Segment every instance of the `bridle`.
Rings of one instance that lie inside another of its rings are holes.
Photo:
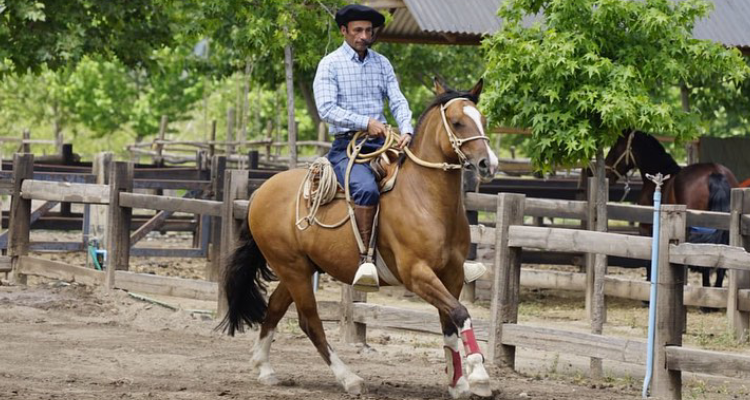
[[[616,175],[618,180],[624,178],[625,183],[624,194],[621,200],[622,201],[626,198],[630,190],[630,176],[633,174],[626,172],[623,176],[617,169],[617,167],[621,161],[625,160],[625,165],[633,165],[632,172],[637,166],[634,154],[632,150],[632,144],[635,134],[635,130],[632,130],[628,137],[626,147],[624,151],[615,161],[612,166],[605,166],[605,170],[611,170]]]
[[[439,106],[444,128],[453,149],[459,158],[459,163],[455,164],[444,162],[432,162],[426,161],[413,154],[407,146],[403,149],[409,158],[417,164],[424,167],[436,169],[441,169],[445,171],[462,169],[464,164],[468,158],[461,148],[465,143],[475,140],[490,140],[487,136],[481,135],[472,136],[467,138],[458,138],[450,126],[446,118],[445,110],[453,103],[460,100],[469,100],[464,97],[457,97]],[[393,147],[398,142],[398,135],[388,126],[385,144],[379,149],[371,153],[363,155],[356,151],[357,141],[360,137],[367,133],[360,130],[352,139],[347,150],[349,157],[355,156],[358,163],[368,162],[372,159],[379,156]]]

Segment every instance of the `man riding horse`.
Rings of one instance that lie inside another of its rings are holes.
[[[384,102],[388,100],[391,112],[398,124],[401,134],[397,148],[402,149],[410,143],[413,131],[412,116],[408,103],[401,91],[392,66],[387,58],[369,48],[373,41],[373,30],[385,24],[385,17],[370,7],[355,4],[343,7],[336,14],[335,19],[345,42],[336,50],[324,57],[319,63],[313,85],[314,95],[320,118],[329,124],[329,131],[335,139],[327,156],[340,183],[345,183],[348,163],[347,146],[358,131],[364,131],[368,136],[362,147],[361,153],[366,154],[377,150],[383,145],[387,130],[385,125]],[[360,253],[360,265],[353,282],[354,288],[364,291],[376,291],[380,287],[377,269],[367,255],[373,232],[373,225],[380,197],[379,187],[372,169],[365,163],[355,163],[350,172],[349,187],[353,203],[353,214],[365,251]],[[476,271],[467,271],[466,276],[477,276]]]

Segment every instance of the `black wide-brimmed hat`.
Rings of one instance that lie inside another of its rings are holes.
[[[382,26],[385,21],[385,17],[373,8],[357,4],[351,4],[340,9],[336,14],[335,19],[338,25],[339,26],[346,25],[351,21],[358,21],[363,20],[372,22],[374,28]]]

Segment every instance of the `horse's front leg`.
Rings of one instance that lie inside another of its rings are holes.
[[[470,316],[467,310],[447,288],[430,267],[424,262],[417,262],[409,273],[409,279],[405,283],[407,288],[435,307],[442,313],[447,315],[449,321],[453,324],[462,340],[465,351],[469,386],[472,393],[486,397],[491,395],[489,377],[483,364],[484,358],[477,343]],[[462,284],[462,277],[460,272],[453,277],[444,279],[448,285],[453,286]]]
[[[445,357],[446,357],[446,372],[449,384],[448,391],[452,398],[456,399],[469,397],[471,393],[468,381],[463,374],[462,361],[459,346],[459,340],[458,331],[455,325],[445,313],[440,312],[440,319],[443,333]]]

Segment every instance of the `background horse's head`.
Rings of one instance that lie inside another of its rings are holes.
[[[618,139],[609,151],[605,159],[605,164],[607,172],[607,177],[610,181],[610,185],[616,183],[618,179],[625,176],[628,172],[637,167],[635,157],[633,151],[633,143],[636,139],[637,132],[633,131],[630,132],[626,131]]]
[[[666,150],[656,137],[646,133],[634,130],[624,132],[610,150],[605,160],[608,178],[612,184],[633,169],[638,168],[642,174],[646,173],[653,174],[660,173],[673,176],[680,170],[679,166]]]
[[[482,181],[486,182],[492,180],[498,166],[498,158],[491,149],[484,128],[486,120],[476,106],[483,87],[483,80],[479,80],[473,88],[467,92],[456,91],[449,88],[436,77],[435,84],[436,98],[432,105],[439,105],[444,115],[440,124],[445,134],[438,134],[439,145],[445,159],[451,162],[460,162],[474,170]]]

